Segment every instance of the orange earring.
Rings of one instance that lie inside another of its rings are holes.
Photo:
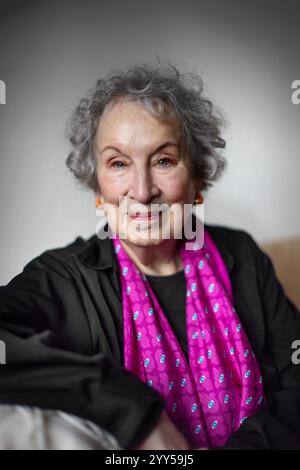
[[[95,204],[96,208],[100,208],[103,204],[103,201],[101,197],[96,197],[95,202]]]
[[[199,194],[196,196],[194,204],[202,204],[203,202],[203,197],[201,193],[197,193]]]

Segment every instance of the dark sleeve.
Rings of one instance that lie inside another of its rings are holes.
[[[164,402],[160,395],[116,362],[114,358],[104,353],[94,355],[83,347],[77,349],[64,334],[65,322],[70,321],[65,314],[64,303],[67,298],[69,308],[74,308],[74,312],[80,308],[80,302],[70,274],[60,266],[51,270],[38,258],[25,267],[23,272],[17,276],[6,286],[0,288],[0,340],[6,343],[6,365],[0,365],[0,403],[16,404],[39,407],[43,409],[57,409],[90,420],[112,434],[123,448],[136,448],[155,426],[164,406]],[[84,311],[82,313],[82,328],[87,329]]]
[[[300,449],[300,364],[292,363],[292,355],[296,352],[293,348],[292,343],[298,340],[298,349],[300,337],[300,313],[293,303],[287,298],[281,284],[277,279],[271,260],[256,244],[252,238],[248,235],[251,251],[256,264],[257,281],[259,286],[265,317],[266,333],[266,346],[270,355],[271,361],[276,370],[279,386],[269,398],[268,408],[258,412],[244,422],[238,431],[233,434],[223,449]]]

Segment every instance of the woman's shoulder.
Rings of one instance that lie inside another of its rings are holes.
[[[251,233],[245,230],[222,225],[205,224],[205,228],[208,232],[226,260],[229,265],[232,265],[233,261],[241,263],[247,263],[252,264],[263,255],[263,252],[255,240]]]
[[[235,249],[244,247],[248,246],[253,246],[257,247],[255,240],[252,235],[247,231],[239,228],[235,228],[223,225],[204,224],[205,228],[217,244],[221,244],[228,247],[230,249]]]
[[[239,240],[243,240],[248,241],[246,240],[252,239],[252,237],[250,233],[243,229],[232,227],[230,227],[226,225],[205,224],[205,229],[213,236],[218,237],[223,240],[226,241],[235,240],[233,241]]]
[[[24,267],[24,271],[31,269],[45,269],[54,270],[58,268],[59,266],[66,267],[83,252],[94,244],[96,236],[94,235],[86,239],[81,236],[78,236],[68,243],[67,244],[47,249],[43,251],[38,255],[30,260]]]
[[[78,269],[76,265],[76,260],[78,255],[89,246],[90,239],[86,240],[79,235],[69,243],[63,246],[47,249],[31,259],[25,265],[22,271],[15,275],[6,286],[0,286],[1,294],[10,293],[12,288],[17,292],[16,289],[23,293],[27,290],[34,292],[38,295],[45,295],[43,296],[53,295],[57,288],[61,290],[69,288],[73,286],[73,281],[78,273]]]

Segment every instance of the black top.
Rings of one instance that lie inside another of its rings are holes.
[[[0,288],[0,340],[6,341],[7,365],[0,366],[0,403],[13,403],[50,409],[58,409],[90,420],[113,434],[123,448],[136,448],[155,426],[164,406],[164,401],[158,393],[123,367],[123,311],[118,264],[110,238],[100,239],[95,235],[86,241],[79,237],[69,245],[58,249],[48,250],[33,260],[6,286]],[[256,413],[245,421],[238,431],[234,433],[223,448],[228,449],[300,449],[300,365],[292,362],[293,342],[300,339],[300,313],[286,296],[277,279],[271,262],[246,232],[222,227],[205,225],[220,251],[231,279],[235,308],[251,344],[262,372],[267,408]],[[173,315],[177,320],[183,316]]]
[[[157,298],[162,309],[178,340],[188,362],[188,350],[186,330],[186,286],[184,270],[182,270],[172,275],[162,276],[146,275],[153,291]]]

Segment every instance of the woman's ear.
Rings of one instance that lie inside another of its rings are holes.
[[[202,182],[199,180],[197,180],[195,186],[195,196],[197,196],[200,192],[201,194],[201,192],[203,188]]]
[[[95,204],[96,208],[100,208],[103,204],[104,202],[103,198],[99,192],[98,192],[96,193],[95,194]]]

